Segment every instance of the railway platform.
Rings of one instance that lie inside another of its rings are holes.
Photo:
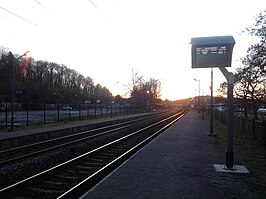
[[[150,113],[138,113],[140,114],[129,115],[116,117],[110,118],[105,118],[89,120],[79,121],[70,121],[67,123],[62,123],[58,125],[55,124],[54,126],[42,126],[34,128],[35,127],[21,130],[19,127],[17,128],[12,132],[7,129],[4,131],[0,132],[0,140],[3,139],[7,139],[25,136],[47,132],[51,132],[59,130],[69,129],[72,128],[72,129],[75,128],[103,123],[110,122],[118,120],[125,120],[131,118],[140,116],[144,115],[148,115]]]
[[[138,118],[152,113],[139,113],[139,114],[119,116],[119,117],[108,118],[104,118],[93,120],[76,121],[70,122],[64,124],[52,126],[47,126],[25,129],[22,130],[18,128],[14,131],[10,133],[7,128],[6,131],[0,131],[0,150],[3,150],[14,147],[18,147],[24,144],[31,144],[40,141],[44,141],[50,138],[60,137],[61,136],[66,135],[77,132],[88,130],[92,127],[100,127],[105,125],[109,125],[114,123],[120,121],[120,122]]]
[[[254,198],[245,183],[245,176],[248,174],[237,174],[216,172],[214,168],[214,164],[224,164],[225,160],[225,151],[219,148],[215,144],[215,137],[208,137],[209,127],[209,120],[201,118],[201,115],[195,111],[190,111],[187,115],[167,129],[167,130],[156,138],[103,180],[96,186],[81,197],[83,199],[105,199],[109,198],[116,199],[184,199],[199,199],[242,198]]]

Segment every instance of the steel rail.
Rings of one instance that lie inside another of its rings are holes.
[[[148,120],[152,118],[146,116],[143,118],[137,119],[107,126],[81,132],[70,135],[60,137],[43,141],[14,148],[7,150],[0,151],[0,156],[10,156],[11,153],[16,154],[14,158],[12,155],[10,159],[0,160],[0,165],[2,165],[10,163],[24,159],[29,157],[60,148],[77,143],[90,139],[110,133],[115,131],[124,129],[129,127],[133,125],[138,122],[145,122],[145,120]],[[25,150],[29,150],[32,151],[34,147],[44,147],[44,149],[42,148],[38,150],[36,150],[32,152],[28,152]],[[101,133],[96,134],[92,135],[87,135],[98,132],[99,131],[103,133]],[[17,154],[21,153],[22,152],[27,153],[18,156]],[[76,140],[74,140],[66,141],[69,139],[73,139],[76,138]],[[156,117],[159,115],[157,114],[152,117]],[[59,143],[59,142],[64,144],[56,144]],[[167,112],[165,113],[161,113],[163,114],[167,114]],[[55,146],[50,146],[52,144]],[[79,137],[84,136],[81,138]]]
[[[186,110],[185,112],[180,115],[172,121],[166,125],[144,140],[127,151],[105,166],[96,172],[92,175],[88,177],[78,184],[73,187],[63,194],[56,198],[58,199],[67,198],[76,194],[80,188],[80,187],[86,186],[87,182],[91,179],[98,175],[99,175],[106,170],[109,170],[109,167],[112,167],[112,165],[117,164],[119,164],[119,162],[123,162],[124,159],[127,159],[133,154],[141,148],[155,137],[172,125],[174,123],[184,116],[187,112]],[[133,135],[139,132],[141,132],[141,130],[137,131],[138,132],[133,133]],[[146,129],[150,127],[148,127],[143,128]],[[157,124],[153,124],[152,126],[156,125]]]
[[[102,173],[112,165],[116,164],[128,154],[129,154],[136,149],[159,134],[159,133],[163,131],[179,119],[185,115],[187,111],[183,111],[182,113],[178,113],[174,115],[153,124],[147,126],[141,129],[115,140],[81,155],[65,162],[56,166],[39,173],[21,181],[0,190],[0,195],[13,190],[21,185],[51,172],[55,172],[57,168],[58,169],[61,168],[74,162],[80,160],[85,157],[96,152],[98,152],[103,149],[134,136],[139,134],[149,129],[165,122],[169,120],[172,120],[147,138],[142,141],[135,146],[128,150],[100,169],[68,190],[64,193],[58,196],[58,198],[68,197],[69,196],[73,194],[80,187],[84,186],[84,183],[87,183],[89,180]]]

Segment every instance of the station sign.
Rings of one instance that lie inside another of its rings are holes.
[[[233,36],[217,36],[213,37],[201,37],[191,38],[191,44],[192,64],[192,68],[198,68],[219,67],[230,67],[231,65],[232,55],[233,49],[235,42]]]

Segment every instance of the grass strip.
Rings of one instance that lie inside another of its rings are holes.
[[[242,165],[246,167],[250,172],[245,180],[251,192],[255,193],[257,196],[266,198],[266,144],[256,142],[248,133],[243,133],[235,129],[234,132],[234,151],[235,165]],[[216,134],[216,143],[218,147],[224,149],[226,145],[226,126],[217,120],[214,120],[214,131]]]

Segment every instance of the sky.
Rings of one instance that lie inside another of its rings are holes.
[[[197,69],[191,69],[191,49],[190,42],[192,37],[202,37],[232,35],[236,42],[233,53],[232,67],[226,69],[233,73],[241,64],[240,59],[245,56],[249,46],[257,41],[254,37],[241,33],[245,28],[253,25],[255,16],[266,9],[265,0],[225,0],[221,1],[209,0],[187,0],[183,1],[173,0],[40,0],[0,0],[0,46],[6,47],[15,54],[23,54],[29,49],[34,60],[45,60],[66,66],[77,71],[85,77],[89,76],[96,83],[107,87],[113,95],[127,96],[128,86],[131,82],[132,72],[137,73],[147,81],[151,78],[160,80],[162,84],[161,98],[173,100],[193,97],[199,94],[199,81],[200,83],[200,95],[210,95],[211,68]],[[226,80],[218,68],[214,68],[214,96],[219,85]]]

